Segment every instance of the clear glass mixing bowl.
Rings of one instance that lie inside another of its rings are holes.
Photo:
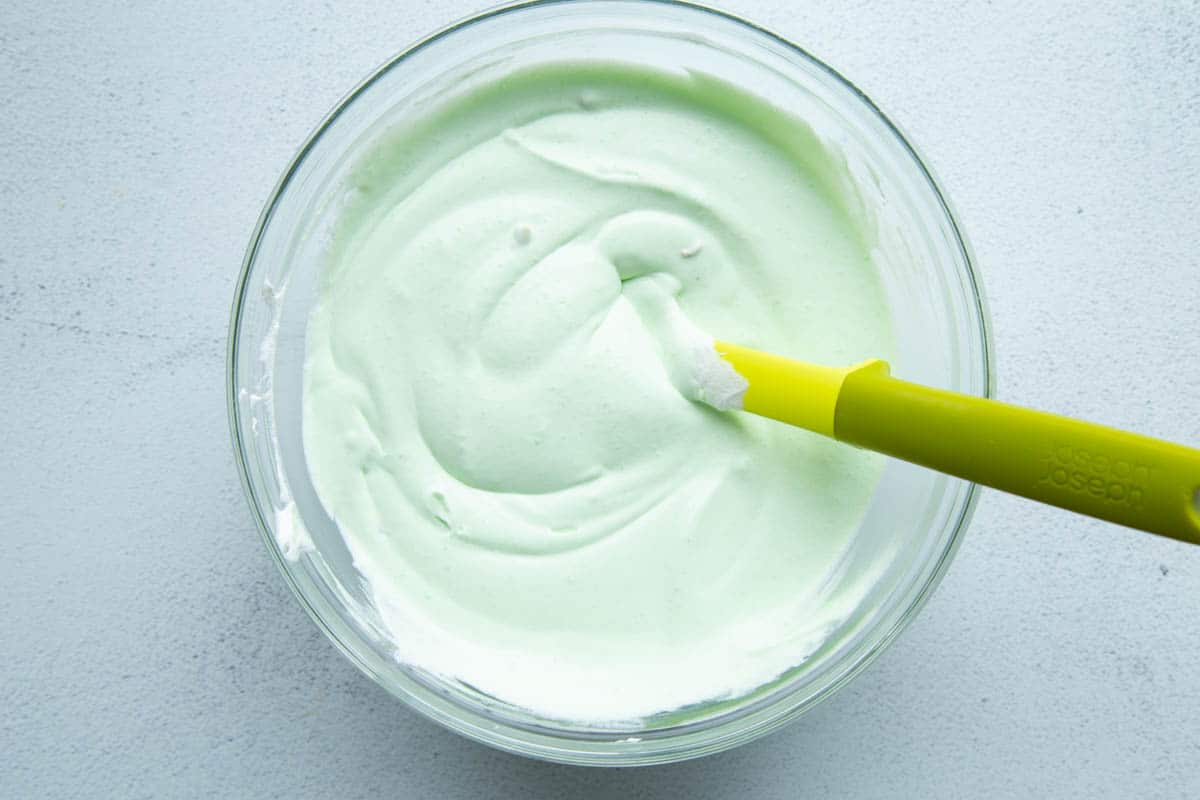
[[[907,379],[985,396],[992,386],[987,318],[968,246],[936,181],[898,129],[853,85],[796,45],[739,18],[697,5],[643,0],[547,1],[498,8],[451,26],[412,47],[383,66],[341,101],[304,144],[275,189],[253,233],[236,292],[230,334],[228,400],[234,444],[245,489],[267,546],[297,597],[324,632],[361,670],[407,704],[460,734],[512,752],[574,764],[623,765],[662,763],[713,753],[757,738],[798,716],[858,674],[916,614],[948,566],[973,508],[974,486],[905,464],[889,463],[843,566],[847,573],[872,569],[872,589],[826,644],[803,664],[746,697],[665,714],[617,727],[593,727],[542,719],[458,683],[398,663],[339,533],[313,491],[301,449],[300,410],[305,327],[314,296],[325,233],[336,215],[347,169],[387,126],[445,95],[515,68],[545,61],[615,59],[673,69],[695,69],[740,85],[809,121],[844,154],[859,198],[880,224],[877,253],[895,326],[894,372]]]

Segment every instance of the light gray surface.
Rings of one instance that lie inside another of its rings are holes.
[[[1198,797],[1200,785],[1200,551],[988,493],[947,580],[914,626],[860,679],[787,730],[737,751],[673,767],[609,772],[536,764],[460,740],[403,708],[342,660],[293,601],[254,531],[234,470],[224,404],[224,346],[229,302],[245,242],[274,181],[308,131],[349,87],[405,43],[476,8],[473,3],[313,3],[67,4],[10,0],[0,5],[0,524],[5,548],[0,577],[0,797],[368,796],[499,797],[1093,796]],[[788,2],[741,0],[728,6],[802,43],[855,81],[911,134],[942,178],[974,243],[992,308],[1002,397],[1200,444],[1200,255],[1200,5],[1189,3],[964,4],[856,3],[797,8]]]

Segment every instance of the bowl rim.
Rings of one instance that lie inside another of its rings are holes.
[[[712,15],[766,37],[807,62],[850,93],[884,126],[907,153],[930,188],[961,255],[962,278],[974,307],[982,360],[982,397],[995,396],[994,346],[991,321],[973,250],[955,211],[926,159],[905,133],[860,88],[814,54],[772,30],[739,15],[691,0],[519,0],[487,8],[452,22],[413,42],[379,65],[337,101],[312,130],[282,172],[257,219],[244,254],[233,297],[226,353],[226,402],[235,460],[243,491],[265,545],[295,598],[329,641],[362,672],[391,695],[429,719],[469,739],[516,754],[557,763],[599,766],[633,766],[672,763],[715,753],[755,740],[785,725],[828,698],[864,671],[912,622],[943,580],[974,514],[980,493],[978,485],[967,482],[957,518],[946,522],[952,531],[928,578],[894,622],[832,680],[814,694],[747,727],[701,742],[647,750],[599,751],[562,746],[568,742],[583,746],[588,740],[564,735],[556,745],[543,742],[549,735],[540,733],[535,740],[510,734],[524,729],[501,721],[480,727],[461,715],[450,714],[422,698],[388,682],[347,645],[313,605],[292,572],[261,506],[249,469],[249,449],[244,438],[238,384],[239,334],[252,271],[264,233],[295,174],[324,133],[359,96],[386,74],[432,44],[480,22],[539,7],[614,4],[674,7]],[[652,741],[665,744],[671,740],[667,737]],[[768,708],[777,709],[781,703],[776,701]]]

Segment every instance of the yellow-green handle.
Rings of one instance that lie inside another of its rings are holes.
[[[1196,507],[1200,486],[1200,451],[1128,432],[981,398],[916,385],[890,377],[884,369],[861,369],[846,375],[837,399],[834,427],[837,439],[988,486],[1098,518],[1200,545],[1200,510]]]
[[[748,411],[795,424],[841,440],[981,484],[1105,520],[1200,545],[1200,450],[1098,425],[981,398],[922,386],[890,377],[887,364],[878,360],[847,368],[822,367],[719,342],[715,349],[749,381],[742,405]]]

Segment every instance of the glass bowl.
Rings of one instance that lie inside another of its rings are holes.
[[[803,49],[755,25],[720,11],[684,3],[641,0],[544,0],[499,8],[459,22],[416,44],[380,68],[340,102],[301,148],[272,194],[253,233],[236,291],[230,332],[228,400],[233,438],[244,488],[268,548],[301,604],[336,646],[366,674],[415,710],[465,736],[522,755],[575,764],[622,765],[665,763],[717,752],[760,737],[799,715],[858,675],[917,613],[947,568],[973,508],[974,486],[899,462],[889,462],[842,567],[848,571],[871,569],[871,590],[824,645],[802,664],[751,694],[618,725],[594,726],[543,719],[458,683],[403,665],[397,659],[338,531],[321,506],[307,473],[301,442],[301,395],[306,323],[314,298],[325,238],[346,189],[341,181],[357,156],[389,125],[442,96],[516,68],[547,61],[620,60],[670,69],[696,69],[741,86],[808,121],[845,156],[855,195],[878,223],[875,253],[895,327],[894,373],[907,379],[986,397],[993,386],[987,318],[968,246],[939,187],[908,141],[862,92]]]

